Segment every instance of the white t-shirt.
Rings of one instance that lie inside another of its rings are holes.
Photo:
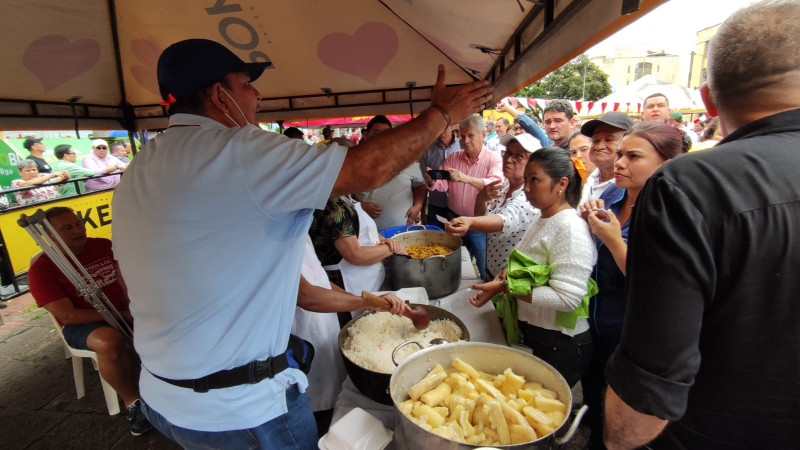
[[[579,205],[583,205],[587,200],[599,198],[604,191],[611,186],[615,185],[615,179],[612,178],[603,182],[599,182],[600,173],[600,169],[595,169],[587,178],[587,180],[583,187],[581,198]]]
[[[407,212],[413,205],[413,194],[412,187],[423,185],[425,182],[418,163],[414,162],[399,173],[388,182],[380,187],[370,190],[355,194],[355,198],[362,203],[371,202],[379,204],[382,208],[382,213],[375,220],[379,231],[393,227],[406,225],[407,220],[405,216]]]
[[[333,408],[347,375],[338,346],[338,334],[340,330],[337,314],[308,311],[297,306],[292,327],[293,334],[311,342],[315,350],[315,354],[311,370],[308,375],[309,385],[306,393],[309,397],[312,410],[316,412]],[[328,289],[332,289],[327,275],[316,254],[310,237],[307,233],[301,273],[310,284]]]
[[[532,289],[532,303],[518,301],[518,318],[538,327],[559,331],[570,336],[574,336],[589,329],[588,319],[579,317],[574,331],[556,325],[556,311],[572,311],[580,305],[582,298],[587,292],[587,283],[597,259],[597,251],[588,225],[574,209],[566,209],[548,218],[540,218],[534,222],[518,244],[516,248],[540,264],[552,266],[549,284]]]
[[[170,118],[170,128],[147,144],[130,165],[113,198],[113,248],[129,290],[135,325],[134,343],[144,365],[139,382],[142,399],[176,426],[203,431],[222,431],[255,427],[287,412],[285,390],[296,383],[302,392],[308,384],[305,375],[297,369],[287,369],[272,379],[203,393],[171,385],[152,376],[151,372],[171,379],[193,379],[285,352],[295,310],[303,248],[314,208],[324,208],[345,157],[346,148],[336,145],[317,147],[251,126],[230,129],[209,118],[179,113]]]
[[[487,269],[492,275],[496,275],[507,266],[509,254],[519,241],[533,222],[540,217],[540,211],[529,203],[524,194],[524,184],[514,191],[509,199],[503,203],[504,197],[494,199],[489,202],[486,209],[485,216],[496,215],[502,219],[503,223],[502,231],[487,234]],[[505,196],[509,186],[509,181],[505,180],[500,194]]]
[[[505,152],[505,146],[501,145],[499,142],[500,137],[496,135],[491,138],[485,143],[485,147],[496,154],[501,155],[504,150]]]

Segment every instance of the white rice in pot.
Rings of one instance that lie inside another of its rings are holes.
[[[444,338],[451,342],[459,341],[462,335],[462,330],[454,321],[447,319],[431,320],[428,328],[424,330],[417,330],[410,319],[406,317],[393,315],[388,312],[379,312],[363,316],[348,329],[348,334],[344,341],[342,349],[347,358],[360,367],[380,373],[391,374],[396,367],[392,361],[392,353],[395,348],[402,343],[411,340],[415,340],[426,347],[430,346],[429,341],[435,338]],[[421,349],[414,344],[410,344],[402,348],[397,355],[398,363],[410,355]]]

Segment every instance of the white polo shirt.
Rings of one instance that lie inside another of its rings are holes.
[[[193,379],[282,353],[286,348],[294,314],[304,243],[314,208],[324,208],[343,162],[347,149],[338,145],[318,147],[249,125],[243,128],[228,128],[213,120],[196,115],[178,114],[171,116],[169,129],[145,145],[141,153],[133,160],[113,197],[113,241],[115,254],[128,287],[135,324],[134,343],[144,366],[139,383],[142,399],[176,426],[203,431],[221,431],[255,427],[287,412],[284,390],[296,383],[304,391],[308,381],[302,371],[289,369],[270,380],[202,393],[168,384],[152,376],[151,372],[171,379]]]

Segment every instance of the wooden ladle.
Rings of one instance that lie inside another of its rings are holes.
[[[403,315],[409,318],[416,329],[421,330],[425,329],[429,326],[430,318],[428,311],[418,305],[410,309],[404,309]],[[384,308],[388,308],[390,305],[388,301],[384,298],[367,291],[362,291],[362,298],[366,301],[374,305]]]

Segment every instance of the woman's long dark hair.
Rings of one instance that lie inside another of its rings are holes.
[[[528,160],[528,163],[535,162],[551,177],[553,187],[561,178],[566,177],[569,181],[565,191],[565,197],[568,204],[574,208],[578,206],[581,197],[582,187],[582,180],[568,152],[560,147],[550,146],[539,149],[532,153]]]

